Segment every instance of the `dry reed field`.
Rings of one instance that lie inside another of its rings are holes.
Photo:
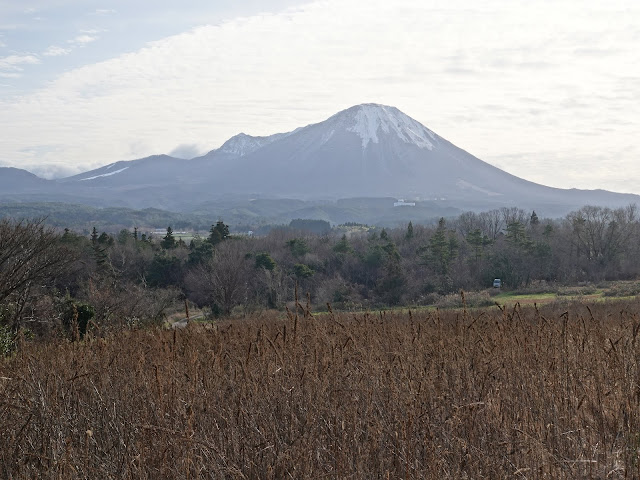
[[[208,326],[192,325],[182,331],[126,330],[107,338],[89,338],[79,342],[23,343],[15,356],[0,362],[0,477],[10,479],[45,478],[137,478],[352,478],[515,479],[639,478],[640,426],[640,301],[584,305],[579,303],[520,308],[420,312],[310,315],[303,307],[285,317],[272,313]]]

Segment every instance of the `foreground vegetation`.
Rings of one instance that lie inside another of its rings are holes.
[[[479,478],[638,478],[640,474],[639,357],[640,301],[585,304],[554,303],[540,308],[498,307],[470,310],[311,315],[308,307],[299,305],[295,314],[262,313],[238,321],[188,326],[185,330],[126,329],[103,338],[88,336],[82,341],[59,340],[42,343],[21,339],[17,353],[0,362],[0,477],[5,478]]]

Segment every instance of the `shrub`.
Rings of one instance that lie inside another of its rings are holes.
[[[628,297],[635,296],[640,294],[640,282],[617,282],[607,290],[604,293],[605,296],[610,297]]]
[[[467,307],[473,307],[473,308],[490,306],[494,305],[494,301],[487,291],[480,292],[464,292],[464,301]],[[451,294],[440,297],[436,302],[435,305],[440,308],[463,308],[463,299],[461,293]]]
[[[558,296],[574,296],[591,295],[597,293],[597,287],[590,285],[585,286],[573,287],[565,287],[559,288],[556,292]]]

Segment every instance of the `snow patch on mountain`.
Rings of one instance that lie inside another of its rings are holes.
[[[365,149],[370,142],[379,143],[378,134],[380,130],[385,133],[394,133],[403,141],[429,150],[433,149],[436,138],[434,133],[415,120],[395,108],[374,104],[363,104],[340,113],[336,115],[347,114],[350,125],[346,127],[348,131],[358,134],[362,141],[362,148]]]
[[[104,174],[94,176],[85,178],[78,180],[81,181],[92,180],[101,177],[105,177],[114,175],[123,171],[129,168],[128,165],[127,167]],[[110,168],[110,167],[111,166],[107,167]]]

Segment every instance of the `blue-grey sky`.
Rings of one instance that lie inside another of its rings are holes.
[[[0,165],[22,167],[48,178],[74,173],[117,161],[168,152],[185,158],[209,151],[240,131],[253,135],[266,135],[321,121],[334,113],[357,103],[372,102],[396,106],[440,135],[482,159],[523,178],[557,187],[599,188],[640,194],[640,3],[635,0],[336,0],[190,1],[0,0]]]

